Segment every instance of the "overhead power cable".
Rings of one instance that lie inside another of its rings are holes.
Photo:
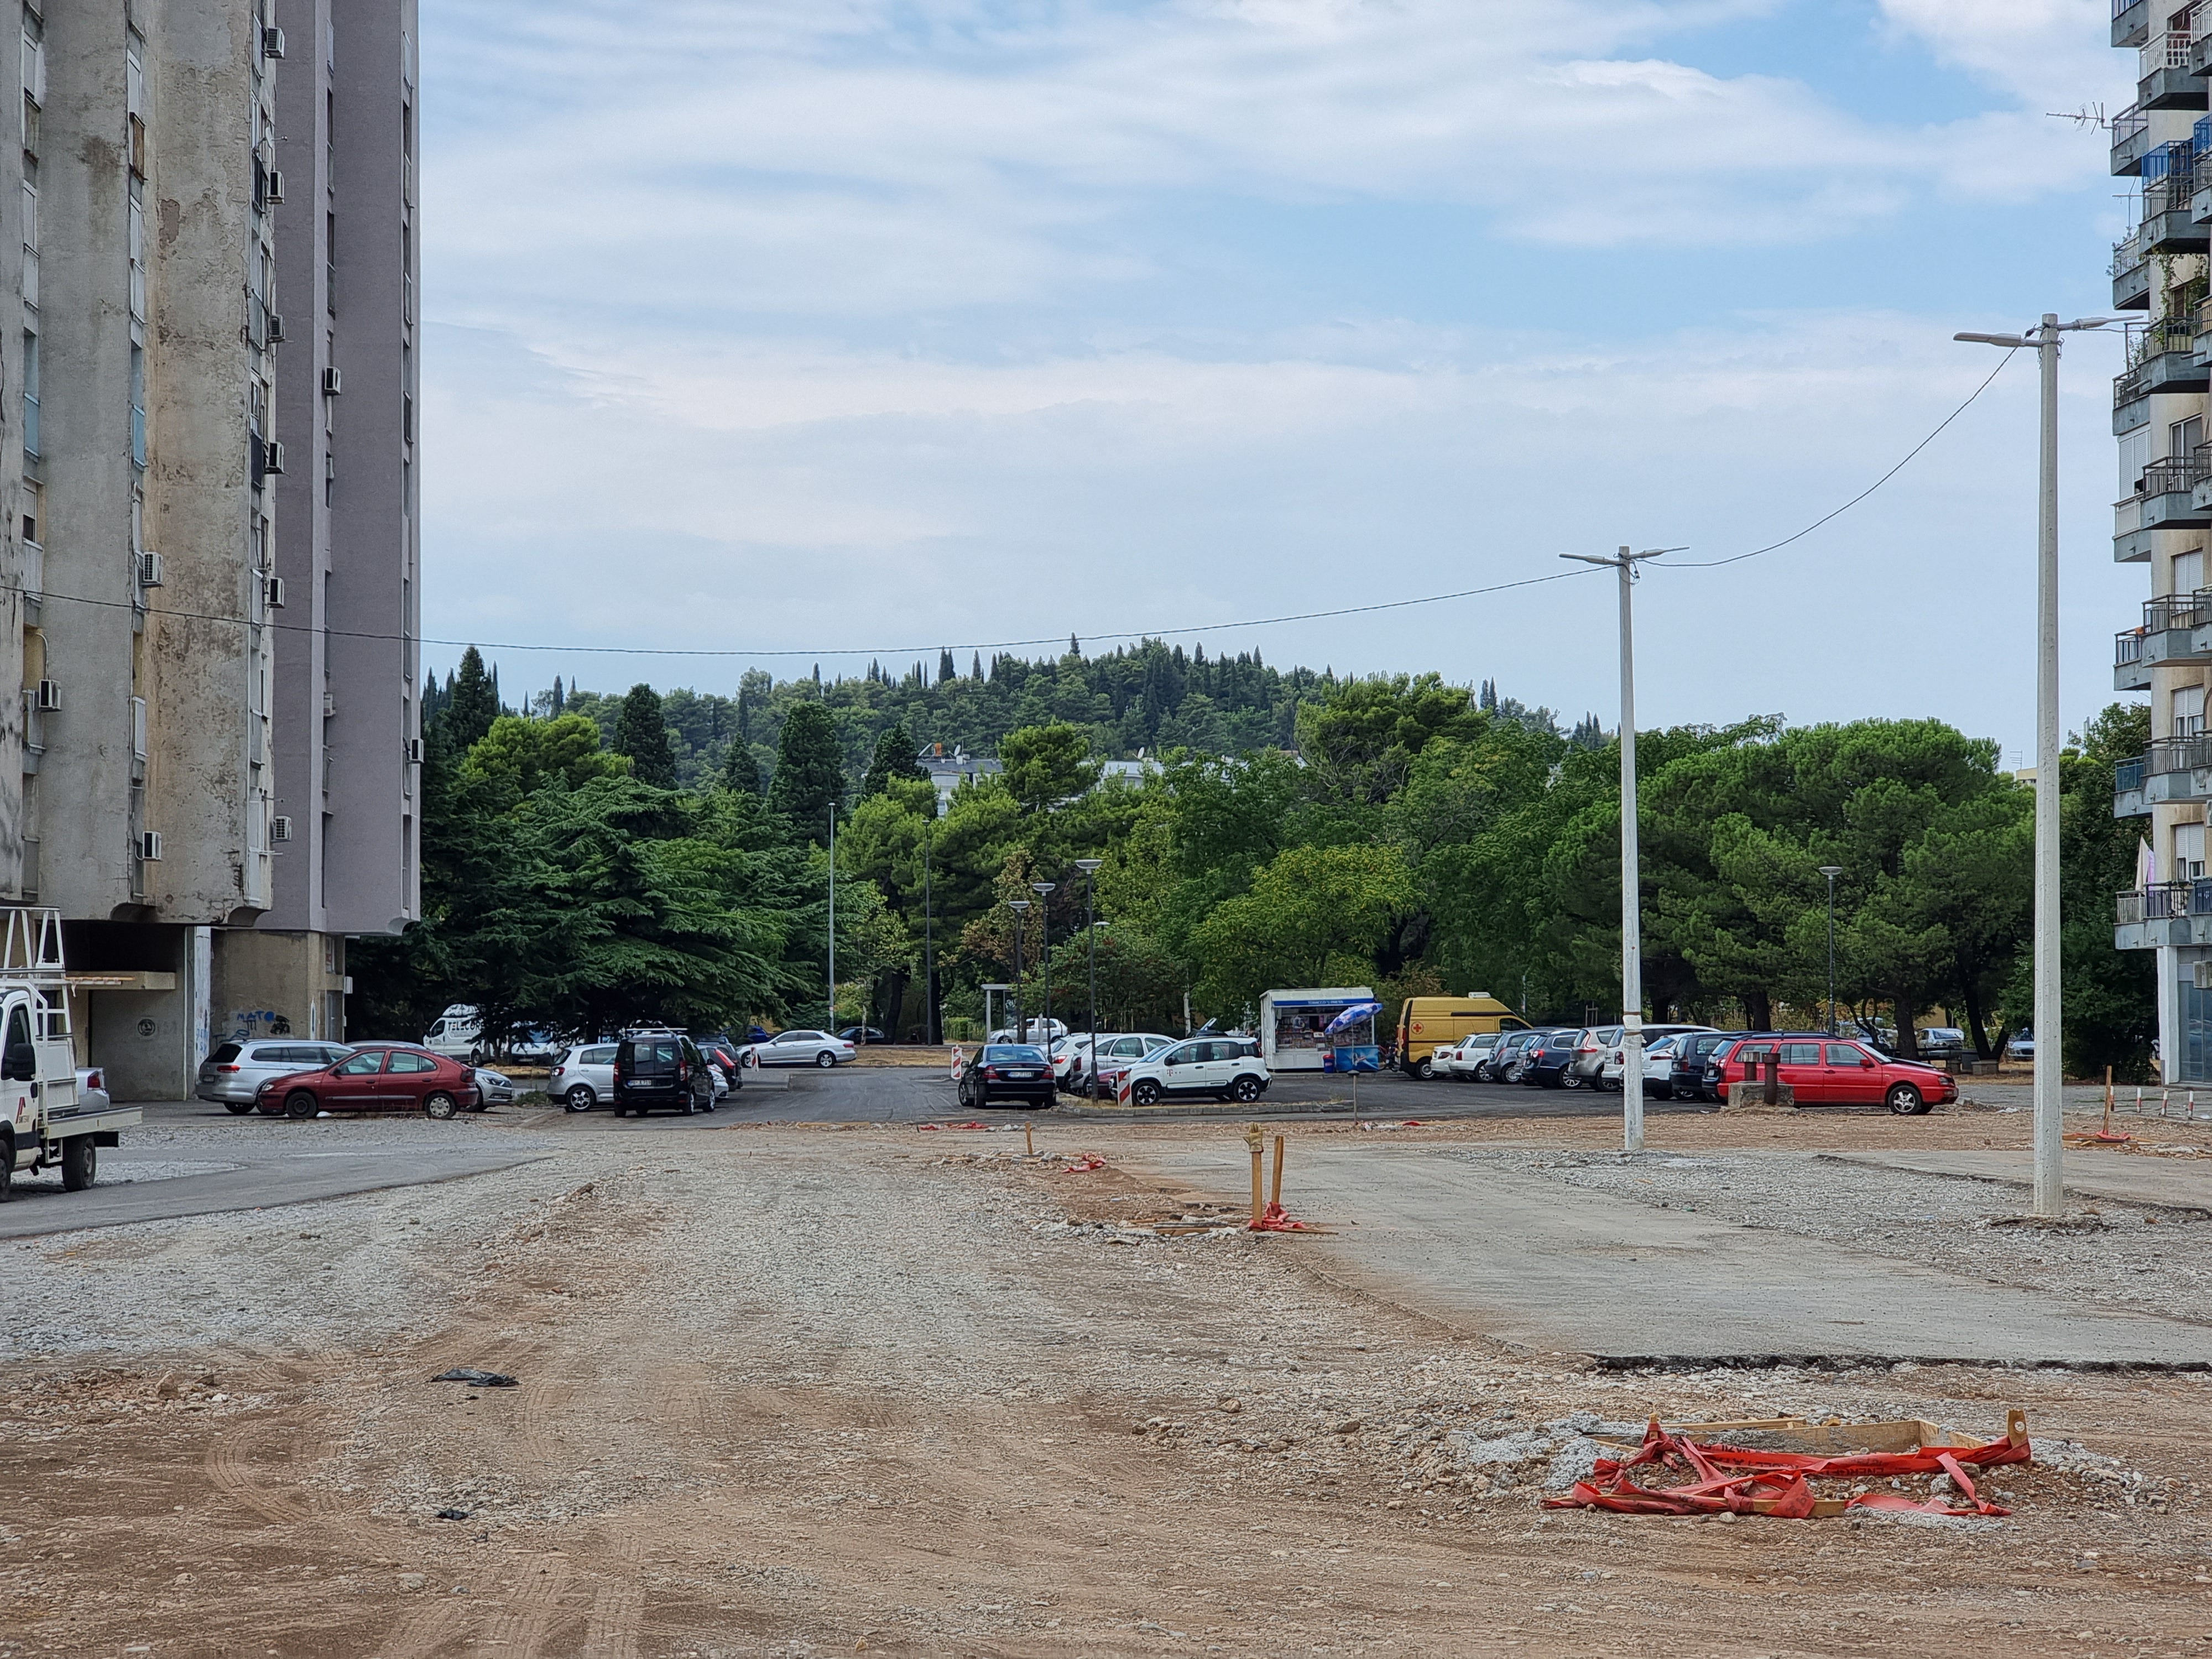
[[[806,648],[634,647],[611,645],[550,644],[416,636],[416,644],[490,651],[690,659],[838,658],[856,656],[896,657],[943,651],[995,651],[1055,645],[1059,635],[918,645]],[[1091,632],[1095,641],[1127,641],[1231,632],[1431,605],[1586,577],[1595,566],[1435,594],[1229,622],[1115,632]],[[1974,392],[1890,469],[1849,501],[1787,538],[1746,553],[1718,560],[1672,562],[1662,568],[1714,568],[1757,557],[1793,544],[1867,500],[1897,476],[1982,396],[2015,354],[2009,350]],[[257,624],[277,632],[315,634],[329,639],[401,643],[410,635],[270,621]],[[148,613],[166,620],[195,620],[235,626],[254,625],[237,617],[164,608]],[[137,609],[131,603],[48,592],[41,601],[121,610]]]

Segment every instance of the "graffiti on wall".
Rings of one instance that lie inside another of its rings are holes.
[[[245,1042],[258,1037],[272,1037],[289,1036],[292,1029],[288,1016],[273,1010],[233,1010],[228,1014],[228,1041]]]

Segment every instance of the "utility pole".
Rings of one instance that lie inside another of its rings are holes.
[[[1039,897],[1040,931],[1039,961],[1042,976],[1042,991],[1044,1047],[1049,1061],[1054,1036],[1051,1030],[1052,1018],[1049,969],[1049,927],[1048,898],[1057,884],[1040,881],[1030,884]]]
[[[933,920],[931,899],[931,854],[934,820],[925,823],[924,860],[925,933],[925,1042],[933,1047],[940,1041],[940,1027],[933,968]]]
[[[1652,550],[1635,554],[1624,545],[1613,558],[1566,554],[1559,556],[1583,563],[1616,568],[1619,574],[1620,712],[1621,884],[1624,1149],[1632,1154],[1644,1149],[1644,1117],[1640,946],[1640,876],[1634,698],[1632,592],[1638,562],[1674,550]]]
[[[1022,928],[1024,916],[1031,902],[1016,899],[1008,902],[1014,918],[1013,965],[1011,1000],[1013,1012],[1011,1030],[1011,1040],[1018,1043],[1024,1040],[1025,1023],[1022,1010],[1021,990],[1023,976]]]
[[[1097,858],[1076,859],[1075,866],[1085,877],[1086,918],[1089,985],[1086,1058],[1089,1074],[1085,1090],[1086,1095],[1094,1096],[1097,1071],[1096,1042],[1097,1006],[1095,877],[1103,860]]]
[[[1826,1033],[1832,1037],[1836,1035],[1835,906],[1835,881],[1844,872],[1842,866],[1824,866],[1819,871],[1827,880],[1827,1010]]]
[[[829,810],[829,900],[828,920],[828,1034],[834,1036],[836,1021],[836,993],[835,873],[836,806],[833,800]]]
[[[2059,1217],[2064,1213],[2060,883],[2057,457],[2058,376],[2061,339],[2063,332],[2099,329],[2122,319],[2099,317],[2062,323],[2056,313],[2044,313],[2038,326],[2018,334],[1958,333],[1954,339],[2014,349],[2033,347],[2039,354],[2040,371],[2037,671],[2037,768],[2035,790],[2034,916],[2033,951],[2034,1055],[2033,1211],[2039,1217]]]

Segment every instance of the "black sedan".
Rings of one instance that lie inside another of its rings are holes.
[[[960,1104],[972,1110],[1005,1101],[1018,1101],[1041,1107],[1051,1104],[1056,1090],[1050,1063],[1042,1048],[1027,1044],[989,1044],[963,1069],[958,1086]]]

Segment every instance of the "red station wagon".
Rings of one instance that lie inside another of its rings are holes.
[[[471,1067],[419,1048],[396,1046],[366,1049],[325,1068],[271,1079],[258,1090],[256,1105],[263,1115],[310,1118],[323,1111],[422,1111],[434,1119],[451,1119],[459,1109],[477,1107],[480,1095]]]
[[[1778,1081],[1790,1088],[1798,1106],[1885,1104],[1896,1115],[1923,1115],[1936,1103],[1948,1103],[1957,1097],[1956,1082],[1949,1074],[1922,1062],[1884,1056],[1862,1043],[1819,1034],[1767,1033],[1737,1038],[1716,1048],[1709,1059],[1704,1081],[1716,1098],[1725,1098],[1728,1086],[1739,1081],[1760,1082],[1765,1057],[1778,1051]]]

